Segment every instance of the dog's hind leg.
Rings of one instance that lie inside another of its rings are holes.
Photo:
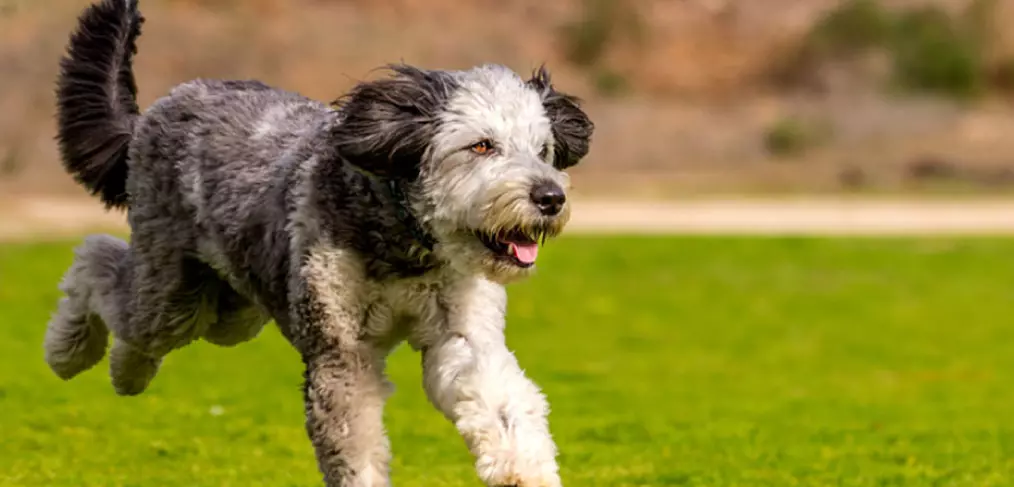
[[[75,251],[74,262],[65,275],[59,288],[66,294],[59,302],[58,309],[49,322],[44,340],[45,358],[49,366],[60,378],[67,380],[96,365],[105,355],[109,332],[102,316],[117,313],[115,308],[121,301],[116,298],[118,284],[123,278],[128,252],[128,245],[121,240],[107,235],[89,236]]]
[[[217,292],[225,284],[218,280],[210,269],[199,262],[180,257],[181,252],[172,251],[159,254],[160,259],[137,251],[137,240],[131,245],[108,235],[89,236],[76,250],[74,262],[64,277],[61,287],[65,294],[48,326],[44,343],[47,363],[60,378],[69,379],[97,364],[105,354],[110,330],[115,337],[110,353],[110,372],[114,388],[120,395],[135,395],[143,391],[155,375],[163,355],[198,338],[216,320]]]
[[[217,312],[217,320],[209,325],[203,336],[206,341],[219,346],[230,347],[250,340],[256,337],[270,319],[269,315],[252,301],[239,294],[230,286],[223,282],[219,288]]]
[[[153,357],[139,349],[119,339],[115,339],[110,351],[110,374],[114,390],[120,395],[137,395],[144,391],[157,373],[161,362],[161,357]]]
[[[215,309],[216,287],[221,284],[215,280],[201,281],[195,277],[182,281],[180,287],[168,288],[154,297],[135,296],[132,311],[124,338],[114,331],[114,341],[110,354],[110,374],[113,387],[119,395],[137,395],[145,390],[157,373],[163,357],[171,351],[182,347],[196,340],[216,319]]]
[[[217,318],[217,297],[219,288],[224,285],[209,267],[196,260],[182,256],[182,252],[163,248],[160,253],[154,253],[135,240],[132,250],[132,270],[129,290],[130,305],[126,313],[114,324],[107,320],[115,338],[110,355],[110,375],[115,391],[121,395],[137,395],[144,391],[157,372],[162,359],[165,355],[198,339]],[[149,251],[142,254],[141,249]]]

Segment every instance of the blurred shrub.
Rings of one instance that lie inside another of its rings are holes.
[[[956,16],[936,5],[927,5],[906,9],[887,9],[878,0],[846,0],[830,11],[811,28],[798,47],[774,67],[775,79],[782,84],[806,83],[816,70],[829,63],[852,60],[876,51],[886,52],[891,64],[891,86],[902,91],[934,93],[956,98],[974,97],[991,88],[1008,90],[1014,74],[1014,60],[1003,58],[993,59],[990,52],[995,34],[989,27],[995,7],[995,0],[974,0],[962,14]]]
[[[561,27],[559,34],[565,57],[570,63],[589,70],[593,84],[604,96],[616,95],[627,91],[628,85],[627,80],[617,71],[606,66],[606,58],[611,48],[624,41],[638,42],[642,39],[643,28],[640,16],[634,4],[627,0],[583,0],[580,15],[576,20]]]
[[[19,156],[19,151],[15,148],[11,148],[5,152],[0,151],[0,179],[17,175],[23,167],[22,160]]]
[[[11,16],[20,12],[23,3],[19,0],[0,0],[0,18]]]
[[[609,0],[585,0],[581,18],[570,24],[565,25],[562,29],[562,35],[564,42],[565,55],[571,63],[584,67],[589,67],[597,63],[604,55],[611,39],[615,34],[616,29],[613,2]]]
[[[882,49],[888,44],[892,31],[890,14],[875,0],[846,0],[827,13],[815,23],[794,48],[783,57],[776,58],[770,70],[771,79],[777,86],[792,88],[815,85],[819,87],[825,83],[822,73],[827,64],[857,61],[874,49]]]
[[[803,44],[804,55],[816,57],[852,55],[871,48],[880,47],[889,41],[892,33],[890,17],[876,0],[849,0],[830,12],[813,26]]]
[[[960,98],[967,98],[981,93],[985,87],[987,71],[984,60],[984,49],[973,29],[936,7],[924,7],[914,10],[900,13],[894,25],[891,46],[894,80],[898,87],[908,91],[933,92]]]
[[[599,94],[606,96],[617,96],[625,94],[629,91],[630,87],[627,78],[620,72],[606,68],[598,70],[595,74],[594,85]]]
[[[764,146],[769,153],[776,156],[784,157],[798,155],[823,143],[830,135],[830,128],[824,125],[801,119],[797,117],[787,116],[779,119],[768,128],[764,135]]]

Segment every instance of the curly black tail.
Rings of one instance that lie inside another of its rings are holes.
[[[137,0],[102,0],[86,9],[80,17],[77,29],[71,37],[67,53],[62,60],[57,90],[58,116],[58,139],[64,167],[76,180],[102,199],[107,207],[126,207],[128,202],[126,189],[128,147],[139,111],[136,99],[136,85],[132,69],[132,58],[136,51],[135,43],[144,20],[137,8]]]

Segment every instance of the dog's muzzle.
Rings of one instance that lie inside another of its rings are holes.
[[[556,182],[545,179],[540,179],[532,183],[528,191],[528,200],[518,201],[513,207],[519,217],[510,219],[474,232],[475,235],[490,252],[499,260],[520,268],[527,268],[534,265],[539,252],[539,245],[561,232],[569,216],[565,190]]]

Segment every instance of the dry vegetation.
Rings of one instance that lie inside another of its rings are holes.
[[[559,84],[583,96],[599,128],[592,156],[575,172],[577,189],[589,193],[618,192],[646,194],[713,191],[760,191],[891,190],[926,187],[1006,187],[1014,178],[1014,145],[1006,135],[1014,126],[1008,111],[989,97],[971,104],[942,97],[900,97],[880,87],[885,62],[876,50],[846,60],[823,58],[804,66],[802,83],[784,83],[784,69],[812,39],[812,31],[840,2],[831,0],[534,0],[458,2],[450,0],[142,0],[147,19],[137,64],[142,104],[148,104],[176,83],[195,77],[258,78],[323,100],[334,98],[381,64],[401,60],[426,66],[450,68],[497,61],[524,72],[545,61],[554,71]],[[0,193],[81,193],[59,170],[53,139],[52,90],[58,58],[77,14],[89,0],[0,0]],[[921,2],[882,0],[889,9],[908,8],[912,3],[942,5],[947,13],[964,12],[968,1]],[[999,0],[992,12],[993,24],[1014,16],[1014,0]],[[990,60],[1002,59],[1007,33],[998,28],[987,54]]]

